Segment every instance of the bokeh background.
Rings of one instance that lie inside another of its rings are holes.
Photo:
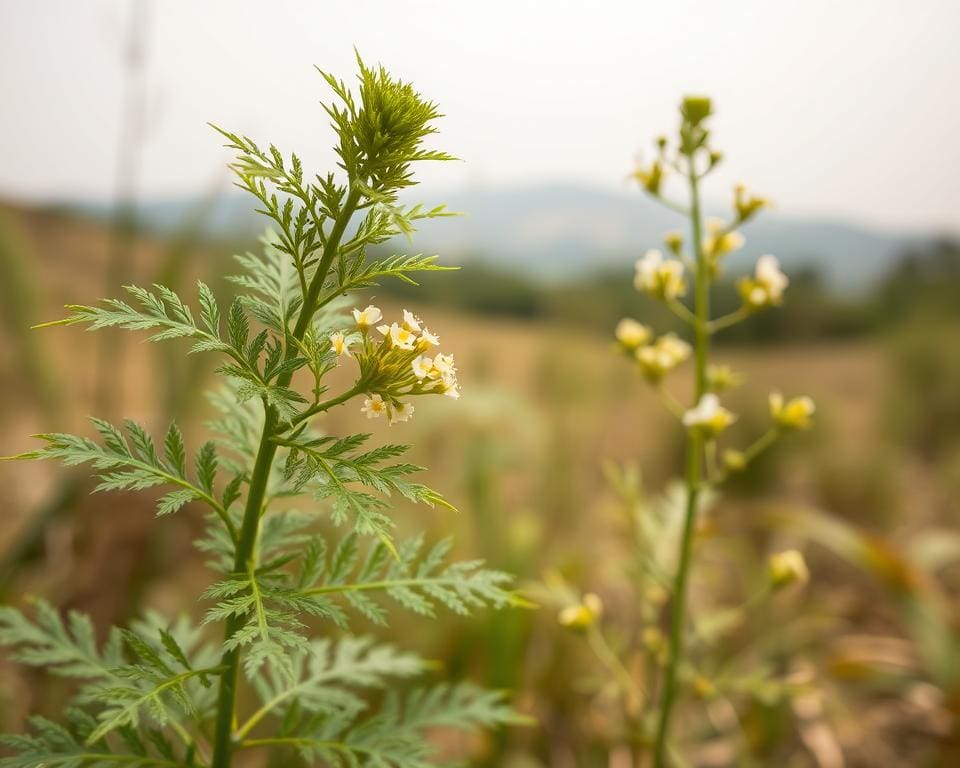
[[[464,160],[425,169],[409,200],[448,204],[463,217],[436,221],[391,249],[436,252],[464,269],[425,280],[421,289],[385,284],[370,296],[383,307],[413,309],[439,331],[459,362],[465,396],[457,403],[425,403],[403,431],[430,470],[428,481],[457,503],[463,514],[401,509],[403,525],[457,534],[459,551],[513,572],[543,608],[437,622],[399,620],[392,631],[452,673],[509,689],[540,725],[499,734],[471,747],[476,764],[515,767],[631,766],[604,673],[580,636],[559,629],[555,616],[568,590],[601,594],[610,642],[627,660],[648,622],[631,586],[631,521],[657,503],[680,467],[681,435],[633,370],[612,348],[612,328],[627,314],[667,330],[671,320],[631,287],[634,259],[682,221],[656,207],[626,181],[639,151],[650,156],[653,137],[674,131],[680,95],[707,92],[716,102],[715,143],[727,157],[705,192],[710,213],[724,213],[736,180],[776,201],[776,209],[748,227],[715,299],[719,310],[735,307],[732,283],[762,253],[776,253],[792,278],[786,305],[720,336],[717,357],[748,375],[730,402],[741,416],[735,440],[763,430],[769,390],[811,394],[818,402],[817,429],[777,448],[735,481],[708,515],[702,543],[705,566],[694,578],[694,613],[715,631],[708,679],[740,668],[736,727],[720,696],[687,702],[694,765],[949,766],[960,764],[960,120],[955,94],[960,71],[960,5],[949,0],[837,2],[340,3],[149,0],[17,3],[0,4],[0,454],[28,450],[32,433],[54,429],[86,433],[85,416],[133,417],[159,430],[173,417],[198,436],[209,407],[199,395],[212,371],[177,347],[147,346],[131,335],[28,328],[60,315],[60,306],[113,295],[124,282],[160,282],[186,291],[199,276],[226,293],[232,253],[256,248],[265,223],[229,181],[227,152],[207,121],[298,153],[317,172],[333,166],[331,134],[318,101],[327,96],[314,64],[347,79],[354,70],[354,49],[414,83],[446,113],[436,144]],[[0,592],[12,603],[32,594],[93,613],[101,629],[152,608],[198,613],[195,596],[209,578],[190,542],[201,524],[189,509],[158,523],[149,497],[91,494],[86,474],[50,465],[0,465]],[[723,624],[724,611],[749,599],[768,553],[786,545],[803,549],[814,573],[809,586]],[[16,731],[26,710],[55,711],[62,689],[3,662],[0,672],[0,722]],[[785,696],[771,680],[814,679],[817,696]],[[360,428],[360,413],[346,408],[329,418],[330,430]],[[611,488],[612,466],[631,468],[618,493]],[[682,372],[672,384],[683,398],[690,384]]]

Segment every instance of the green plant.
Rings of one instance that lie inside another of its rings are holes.
[[[722,484],[772,445],[782,433],[810,427],[814,406],[809,397],[786,400],[777,392],[769,397],[770,427],[746,448],[720,450],[720,438],[737,418],[721,404],[719,395],[739,383],[742,377],[727,366],[710,364],[712,337],[762,311],[780,305],[789,281],[772,255],[761,255],[753,275],[741,277],[736,284],[740,307],[720,317],[711,317],[711,289],[723,273],[724,257],[744,244],[739,229],[767,205],[767,201],[735,188],[731,221],[702,217],[701,184],[723,159],[710,143],[709,119],[713,108],[708,98],[690,96],[682,102],[679,134],[675,144],[660,137],[654,162],[638,169],[633,175],[647,194],[689,220],[689,239],[677,231],[665,235],[666,253],[650,249],[636,264],[635,287],[670,309],[691,332],[692,345],[673,332],[657,336],[651,328],[629,317],[620,321],[615,332],[621,352],[632,361],[685,431],[685,475],[682,487],[674,487],[661,503],[646,502],[636,472],[611,470],[609,478],[629,518],[635,550],[631,570],[638,592],[640,662],[626,664],[602,632],[603,604],[598,596],[560,587],[561,623],[584,634],[592,650],[619,686],[631,742],[640,753],[651,753],[656,768],[684,762],[684,750],[671,736],[671,725],[678,700],[687,690],[703,699],[758,690],[761,683],[775,685],[762,670],[718,671],[711,680],[709,657],[698,667],[686,653],[693,640],[702,649],[742,621],[742,613],[788,583],[808,578],[802,556],[797,552],[780,553],[771,558],[765,581],[744,605],[728,608],[709,617],[690,614],[688,595],[698,529]],[[694,362],[692,401],[686,406],[665,386],[671,374],[691,356]],[[668,193],[669,176],[677,175],[689,188],[688,202],[678,203]],[[747,582],[744,553],[733,553]],[[683,303],[688,289],[687,272],[692,273],[692,301]]]
[[[425,670],[423,659],[369,639],[330,633],[348,630],[351,609],[377,625],[386,624],[385,599],[427,618],[443,607],[458,613],[516,602],[504,573],[484,569],[480,562],[448,562],[449,541],[426,548],[421,536],[395,541],[391,498],[450,507],[438,493],[410,479],[420,468],[399,459],[408,446],[389,444],[369,448],[370,434],[330,435],[317,430],[316,417],[360,397],[369,419],[384,415],[391,423],[409,420],[416,395],[459,395],[452,356],[425,354],[440,342],[411,314],[375,329],[382,312],[371,306],[345,317],[342,298],[392,277],[412,283],[411,273],[439,270],[434,257],[367,258],[367,247],[413,231],[418,219],[446,215],[445,208],[404,207],[397,193],[413,184],[412,163],[451,157],[423,147],[439,111],[411,87],[359,60],[359,94],[323,72],[338,101],[324,106],[339,139],[336,149],[342,174],[306,178],[300,160],[218,128],[238,157],[232,167],[239,186],[254,195],[277,229],[262,256],[240,255],[241,274],[233,278],[242,293],[224,313],[208,285],[198,283],[198,313],[167,287],[127,287],[133,302],[109,299],[96,306],[70,305],[68,318],[50,324],[151,331],[151,341],[190,339],[190,352],[219,355],[224,386],[211,396],[219,415],[210,425],[213,433],[190,460],[181,429],[171,424],[160,446],[138,423],[91,420],[100,439],[57,433],[39,435],[45,446],[12,458],[60,460],[68,465],[91,463],[102,481],[96,490],[165,488],[156,509],[163,516],[195,504],[208,508],[208,534],[198,544],[220,576],[203,597],[211,602],[202,623],[224,625],[223,643],[210,645],[202,628],[153,616],[126,629],[113,629],[101,647],[87,618],[73,612],[65,620],[47,602],[37,602],[33,619],[11,606],[0,611],[0,643],[15,647],[16,660],[83,681],[63,725],[33,717],[31,734],[5,737],[16,756],[0,759],[2,766],[230,766],[237,749],[285,750],[289,760],[340,766],[425,766],[439,764],[424,731],[437,727],[471,729],[515,721],[502,695],[459,683],[404,691],[401,682]],[[359,370],[352,386],[331,394],[327,376],[352,356]],[[261,703],[242,716],[237,703],[241,669]],[[319,527],[322,509],[335,527],[352,529],[334,542],[330,525]],[[308,616],[326,628],[322,639],[308,639]],[[308,510],[297,511],[288,500],[312,497]]]

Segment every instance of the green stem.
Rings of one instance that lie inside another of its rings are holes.
[[[297,426],[304,421],[320,413],[325,412],[332,408],[345,402],[355,396],[365,391],[366,382],[362,381],[358,381],[353,387],[336,397],[326,401],[315,404],[298,415],[285,424],[280,425],[280,432],[287,431]]]
[[[275,408],[267,406],[265,410],[264,425],[251,479],[239,538],[235,551],[234,572],[245,573],[254,552],[259,530],[259,524],[271,470],[278,446],[274,440],[279,422],[279,417]],[[224,652],[221,663],[224,670],[220,678],[214,738],[214,749],[211,768],[229,768],[234,744],[231,734],[233,725],[240,654],[237,648]],[[318,307],[318,297],[338,251],[341,238],[360,200],[360,193],[352,188],[327,239],[320,261],[312,279],[292,335],[294,342],[302,341]],[[246,616],[232,616],[226,623],[225,644],[229,642],[246,621]],[[288,370],[278,378],[277,386],[289,386],[294,371]],[[288,359],[296,354],[297,346],[295,342],[286,348]]]
[[[686,599],[701,480],[701,466],[704,440],[698,430],[689,430],[687,440],[686,479],[687,499],[684,524],[674,585],[670,627],[669,658],[661,691],[660,714],[656,737],[654,760],[654,768],[665,768],[671,715],[677,693],[677,678],[684,651],[684,634],[686,619]],[[709,274],[703,252],[699,190],[693,151],[688,156],[688,177],[691,194],[690,212],[692,233],[692,245],[696,260],[694,312],[697,322],[693,325],[695,342],[695,401],[699,402],[707,390],[707,358],[709,350]]]

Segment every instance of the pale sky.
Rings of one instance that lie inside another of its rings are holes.
[[[716,100],[715,141],[728,158],[715,192],[738,180],[775,199],[781,212],[847,218],[889,228],[960,230],[960,2],[953,0],[668,0],[635,2],[356,0],[351,2],[220,0],[144,0],[147,9],[146,84],[149,128],[143,151],[140,191],[144,198],[200,195],[225,178],[221,168],[229,158],[207,121],[295,150],[318,171],[328,168],[332,138],[317,100],[327,95],[314,63],[345,78],[353,76],[353,46],[438,102],[446,115],[437,144],[467,161],[425,169],[424,178],[433,187],[569,182],[619,189],[637,151],[676,124],[675,106],[684,92],[708,93]],[[34,200],[109,199],[114,190],[124,77],[122,51],[131,3],[121,0],[0,0],[0,197]]]

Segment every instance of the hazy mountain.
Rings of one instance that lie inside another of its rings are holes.
[[[434,194],[426,188],[415,199],[447,202],[452,210],[467,212],[463,217],[423,222],[412,246],[400,239],[396,249],[441,253],[448,261],[461,262],[479,259],[549,280],[565,279],[597,269],[630,264],[644,249],[657,246],[664,231],[684,226],[681,217],[654,204],[637,192],[623,194],[567,184],[517,187],[472,189]],[[761,253],[775,253],[788,268],[807,266],[817,269],[832,288],[845,292],[864,290],[881,278],[905,249],[931,238],[910,234],[890,233],[851,223],[768,212],[745,228],[746,247],[730,259],[730,270],[746,270]],[[212,235],[248,235],[263,229],[266,220],[252,213],[250,200],[241,195],[229,195],[212,206],[203,228]],[[170,231],[184,225],[199,201],[173,200],[150,203],[141,208],[141,218],[151,228]],[[104,215],[106,208],[87,206],[86,211]]]

